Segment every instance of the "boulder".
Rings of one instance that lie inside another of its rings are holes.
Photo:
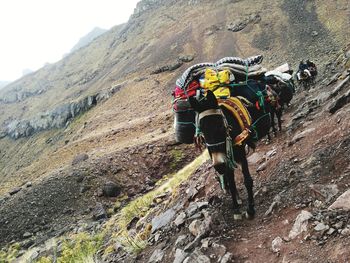
[[[308,220],[312,218],[312,214],[309,212],[305,210],[303,210],[297,217],[293,226],[289,234],[289,238],[292,239],[296,238],[298,235],[307,230]]]
[[[336,199],[336,201],[328,208],[331,209],[342,209],[346,211],[350,211],[350,189],[349,189]]]
[[[272,250],[274,253],[278,253],[281,249],[282,244],[283,242],[282,238],[278,236],[279,237],[277,237],[272,241],[272,245],[271,246]]]
[[[183,261],[183,263],[211,263],[210,258],[205,255],[197,248],[192,254]]]
[[[156,232],[159,229],[169,224],[173,219],[176,214],[176,212],[174,209],[170,208],[163,213],[157,216],[152,219],[152,233]]]
[[[164,255],[164,251],[160,249],[156,249],[152,254],[148,262],[149,263],[158,263],[162,262]]]
[[[174,259],[173,263],[182,263],[187,256],[189,254],[187,253],[182,250],[177,248],[175,252]]]
[[[75,156],[72,162],[72,165],[76,165],[88,159],[90,157],[85,153],[81,154],[77,154],[79,155]]]
[[[116,183],[109,181],[104,184],[102,189],[103,193],[104,196],[109,197],[117,197],[121,193],[121,189],[120,188]]]
[[[102,204],[101,203],[97,203],[93,211],[93,219],[96,220],[106,219],[107,218],[107,214]]]

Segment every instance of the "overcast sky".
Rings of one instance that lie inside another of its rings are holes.
[[[94,27],[98,27],[108,29],[116,25],[126,22],[140,0],[0,0],[0,81],[12,81],[22,76],[22,70],[27,69],[36,70],[43,66],[46,62],[52,63],[61,59],[64,54],[69,52],[72,47],[79,41],[79,39],[91,31]]]

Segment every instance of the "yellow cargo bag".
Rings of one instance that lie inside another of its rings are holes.
[[[229,87],[223,85],[225,84],[229,84],[230,82],[230,72],[227,70],[223,70],[218,72],[213,69],[209,68],[207,68],[205,72],[204,79],[203,87],[204,89],[213,91],[214,95],[218,98],[226,98],[230,97],[230,92]]]

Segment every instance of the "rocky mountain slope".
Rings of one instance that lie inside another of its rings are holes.
[[[98,37],[107,31],[106,29],[98,28],[100,27],[95,27],[94,29],[84,36],[79,39],[78,43],[74,45],[70,52],[73,52],[91,43],[94,39]]]
[[[228,205],[214,182],[207,187],[194,176],[177,191],[183,193],[193,185],[198,185],[201,191],[176,209],[176,213],[184,210],[193,198],[209,203],[202,206],[209,214],[218,213],[218,218],[210,218],[228,225],[228,243],[224,242],[226,236],[213,236],[239,261],[260,262],[258,258],[245,258],[250,248],[247,236],[261,233],[282,237],[280,255],[287,255],[285,260],[294,259],[284,239],[285,232],[277,232],[272,229],[288,230],[298,212],[299,207],[313,207],[314,200],[306,192],[310,184],[332,185],[338,177],[343,179],[337,186],[338,192],[319,207],[325,208],[346,189],[347,137],[347,84],[333,94],[328,92],[346,78],[344,71],[349,65],[346,44],[349,35],[348,2],[344,0],[334,2],[322,1],[277,1],[267,4],[263,1],[202,1],[142,0],[127,24],[115,27],[86,46],[72,53],[57,63],[49,65],[9,85],[0,91],[0,212],[0,243],[8,255],[16,242],[15,256],[24,253],[28,248],[39,245],[49,238],[72,232],[98,233],[102,222],[130,202],[157,187],[156,182],[164,176],[175,172],[198,156],[192,146],[176,145],[173,140],[171,104],[170,94],[176,78],[191,64],[206,61],[215,61],[224,56],[246,56],[261,54],[265,56],[264,65],[271,68],[287,61],[295,67],[301,58],[311,58],[317,63],[327,79],[311,92],[299,94],[286,118],[288,132],[275,139],[272,145],[259,147],[259,161],[266,152],[276,150],[276,155],[269,159],[264,171],[257,174],[257,196],[264,196],[258,202],[259,212],[256,220],[239,224],[230,223]],[[172,259],[173,240],[181,230],[190,239],[186,228],[175,228],[169,224],[170,241],[160,233],[157,240],[149,240],[155,244],[135,259],[146,263],[155,248],[164,252],[163,258]],[[273,261],[279,261],[266,245],[272,240],[261,237],[254,241],[255,251],[260,258],[269,257]],[[263,216],[278,194],[282,201],[278,201],[276,214]],[[341,233],[349,222],[345,220],[333,242],[342,250]],[[314,128],[317,136],[310,138],[307,132],[293,143],[293,135]],[[111,261],[123,255],[113,248],[105,259]],[[214,172],[206,164],[195,173],[204,173],[212,176]],[[321,211],[320,219],[313,220],[334,226],[324,218],[333,216]],[[331,107],[342,108],[331,116],[329,112],[333,98],[339,102]],[[110,243],[104,242],[103,252],[115,244],[112,237]],[[306,178],[305,185],[292,178],[299,175]],[[289,223],[281,224],[278,217],[285,216]],[[318,245],[307,247],[319,253]],[[185,214],[185,225],[193,222]],[[311,202],[302,201],[303,193]],[[130,254],[126,253],[128,260],[135,260]],[[175,195],[181,204],[185,199]],[[141,225],[139,230],[145,231],[146,225]],[[324,166],[322,162],[330,162],[329,166]],[[232,243],[232,238],[236,239],[237,246]],[[115,202],[122,204],[115,209]],[[304,145],[302,140],[311,142]],[[339,76],[331,76],[339,71]],[[200,175],[201,180],[208,178]]]

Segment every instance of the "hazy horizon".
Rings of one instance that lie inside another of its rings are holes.
[[[64,0],[60,1],[54,0],[50,1],[40,0],[34,1],[14,0],[12,1],[0,2],[0,7],[2,11],[0,18],[0,30],[2,39],[0,43],[0,81],[14,81],[23,76],[23,70],[29,70],[36,71],[47,63],[54,63],[62,59],[64,55],[68,53],[79,40],[97,27],[108,30],[114,26],[127,22],[135,7],[138,0],[133,0],[122,3],[118,1],[108,0],[97,0],[86,1],[78,0],[72,1]]]

